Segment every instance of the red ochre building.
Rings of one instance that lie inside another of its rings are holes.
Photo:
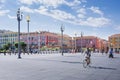
[[[24,43],[28,44],[28,39],[29,41],[29,44],[30,48],[34,49],[38,49],[43,47],[46,46],[48,48],[56,48],[54,47],[59,48],[61,48],[61,34],[54,33],[45,31],[40,31],[42,32],[30,32],[29,35],[29,40],[28,38],[28,33],[22,33],[20,37],[21,39],[21,41],[26,42]],[[63,35],[63,48],[66,49],[70,48],[71,46],[71,37],[67,35]]]
[[[101,52],[104,51],[104,52],[108,50],[108,41],[107,41],[103,39],[101,39],[95,36],[84,36],[80,37],[74,37],[74,46],[76,42],[76,46],[75,46],[77,51],[80,51],[82,48],[82,50],[86,48],[89,48],[95,51],[96,50]]]
[[[64,34],[63,37],[63,49],[70,49],[80,51],[81,47],[82,49],[85,48],[90,48],[95,49],[100,51],[105,50],[106,50],[107,46],[108,48],[108,43],[107,41],[94,36],[82,36],[82,38],[80,37],[75,37],[73,38],[69,36]],[[37,49],[41,48],[45,46],[48,48],[55,48],[55,47],[60,49],[61,47],[61,34],[57,33],[54,33],[46,31],[42,31],[40,32],[30,32],[29,35],[29,42],[30,48]],[[24,43],[28,44],[28,40],[27,37],[28,39],[28,34],[26,33],[21,33],[23,34],[19,37],[21,37],[21,41],[26,42]]]
[[[56,48],[60,49],[61,47],[61,35],[60,33],[56,33],[45,31],[42,31],[38,32],[30,32],[29,35],[29,40],[28,37],[28,33],[22,33],[20,34],[20,38],[21,42],[25,42],[28,46],[28,39],[29,41],[29,45],[31,49],[39,49],[43,47],[52,48]],[[78,36],[76,37],[71,37],[65,34],[63,36],[63,49],[67,49],[80,51],[82,47],[83,48],[89,48],[87,47],[94,49],[96,49],[100,51],[108,49],[108,47],[112,47],[109,45],[108,46],[108,41],[101,39],[95,36],[82,36],[82,38]],[[9,42],[13,44],[13,43],[17,42],[18,38],[17,36],[17,32],[14,32],[10,33],[1,33],[0,36],[0,45],[1,47]],[[118,35],[112,35],[114,36],[110,36],[109,39],[109,44],[111,44],[114,48],[118,50],[119,49],[120,49],[119,43],[120,39],[120,36]]]

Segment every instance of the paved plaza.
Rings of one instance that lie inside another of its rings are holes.
[[[26,55],[21,55],[22,57],[22,59],[17,59],[17,55],[7,55],[5,56],[1,54],[0,57],[0,80],[120,80],[120,54],[114,54],[115,58],[108,58],[108,55],[104,54],[103,55],[100,53],[96,53],[92,54],[91,58],[92,62],[91,67],[85,68],[84,69],[82,63],[84,58],[84,54],[79,53],[73,54],[65,53],[64,56],[60,56],[62,55],[59,53],[55,54],[38,54],[30,55],[24,54]]]

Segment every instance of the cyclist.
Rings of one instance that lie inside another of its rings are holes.
[[[86,53],[85,51],[86,55],[86,59],[85,60],[87,61],[87,65],[91,64],[90,63],[91,52],[89,48],[88,47]]]

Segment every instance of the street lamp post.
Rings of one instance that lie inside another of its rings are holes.
[[[71,47],[72,45],[71,49],[72,47],[72,53],[74,50],[74,37],[72,37],[72,42]]]
[[[63,57],[63,38],[64,26],[62,24],[61,29],[61,38],[62,36],[61,41],[61,45],[62,55]]]
[[[28,15],[26,16],[27,26],[28,26],[27,29],[28,30],[27,41],[28,42],[27,47],[28,55],[29,53],[29,28],[30,16]]]
[[[39,33],[39,54],[40,52],[41,40],[40,35],[41,31],[37,32]]]
[[[81,54],[82,52],[82,41],[83,33],[81,31]]]
[[[76,51],[77,47],[76,43],[77,37],[77,33],[75,33],[75,54],[77,50]]]
[[[20,22],[22,19],[22,13],[20,11],[20,7],[17,12],[17,16],[18,26],[18,59],[21,59],[21,53],[20,40]]]

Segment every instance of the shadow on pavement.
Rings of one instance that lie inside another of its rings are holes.
[[[27,59],[25,60],[30,60],[39,61],[43,61],[56,62],[60,62],[65,63],[78,64],[83,64],[83,62],[71,61],[58,60],[50,59]]]
[[[65,61],[59,61],[61,62],[68,63],[79,64],[83,64],[83,62],[77,62]]]
[[[90,68],[99,69],[103,69],[114,70],[118,70],[115,68],[103,67],[99,66],[99,67],[94,66],[90,66]]]
[[[66,57],[73,57],[80,58],[80,56],[63,56]]]

